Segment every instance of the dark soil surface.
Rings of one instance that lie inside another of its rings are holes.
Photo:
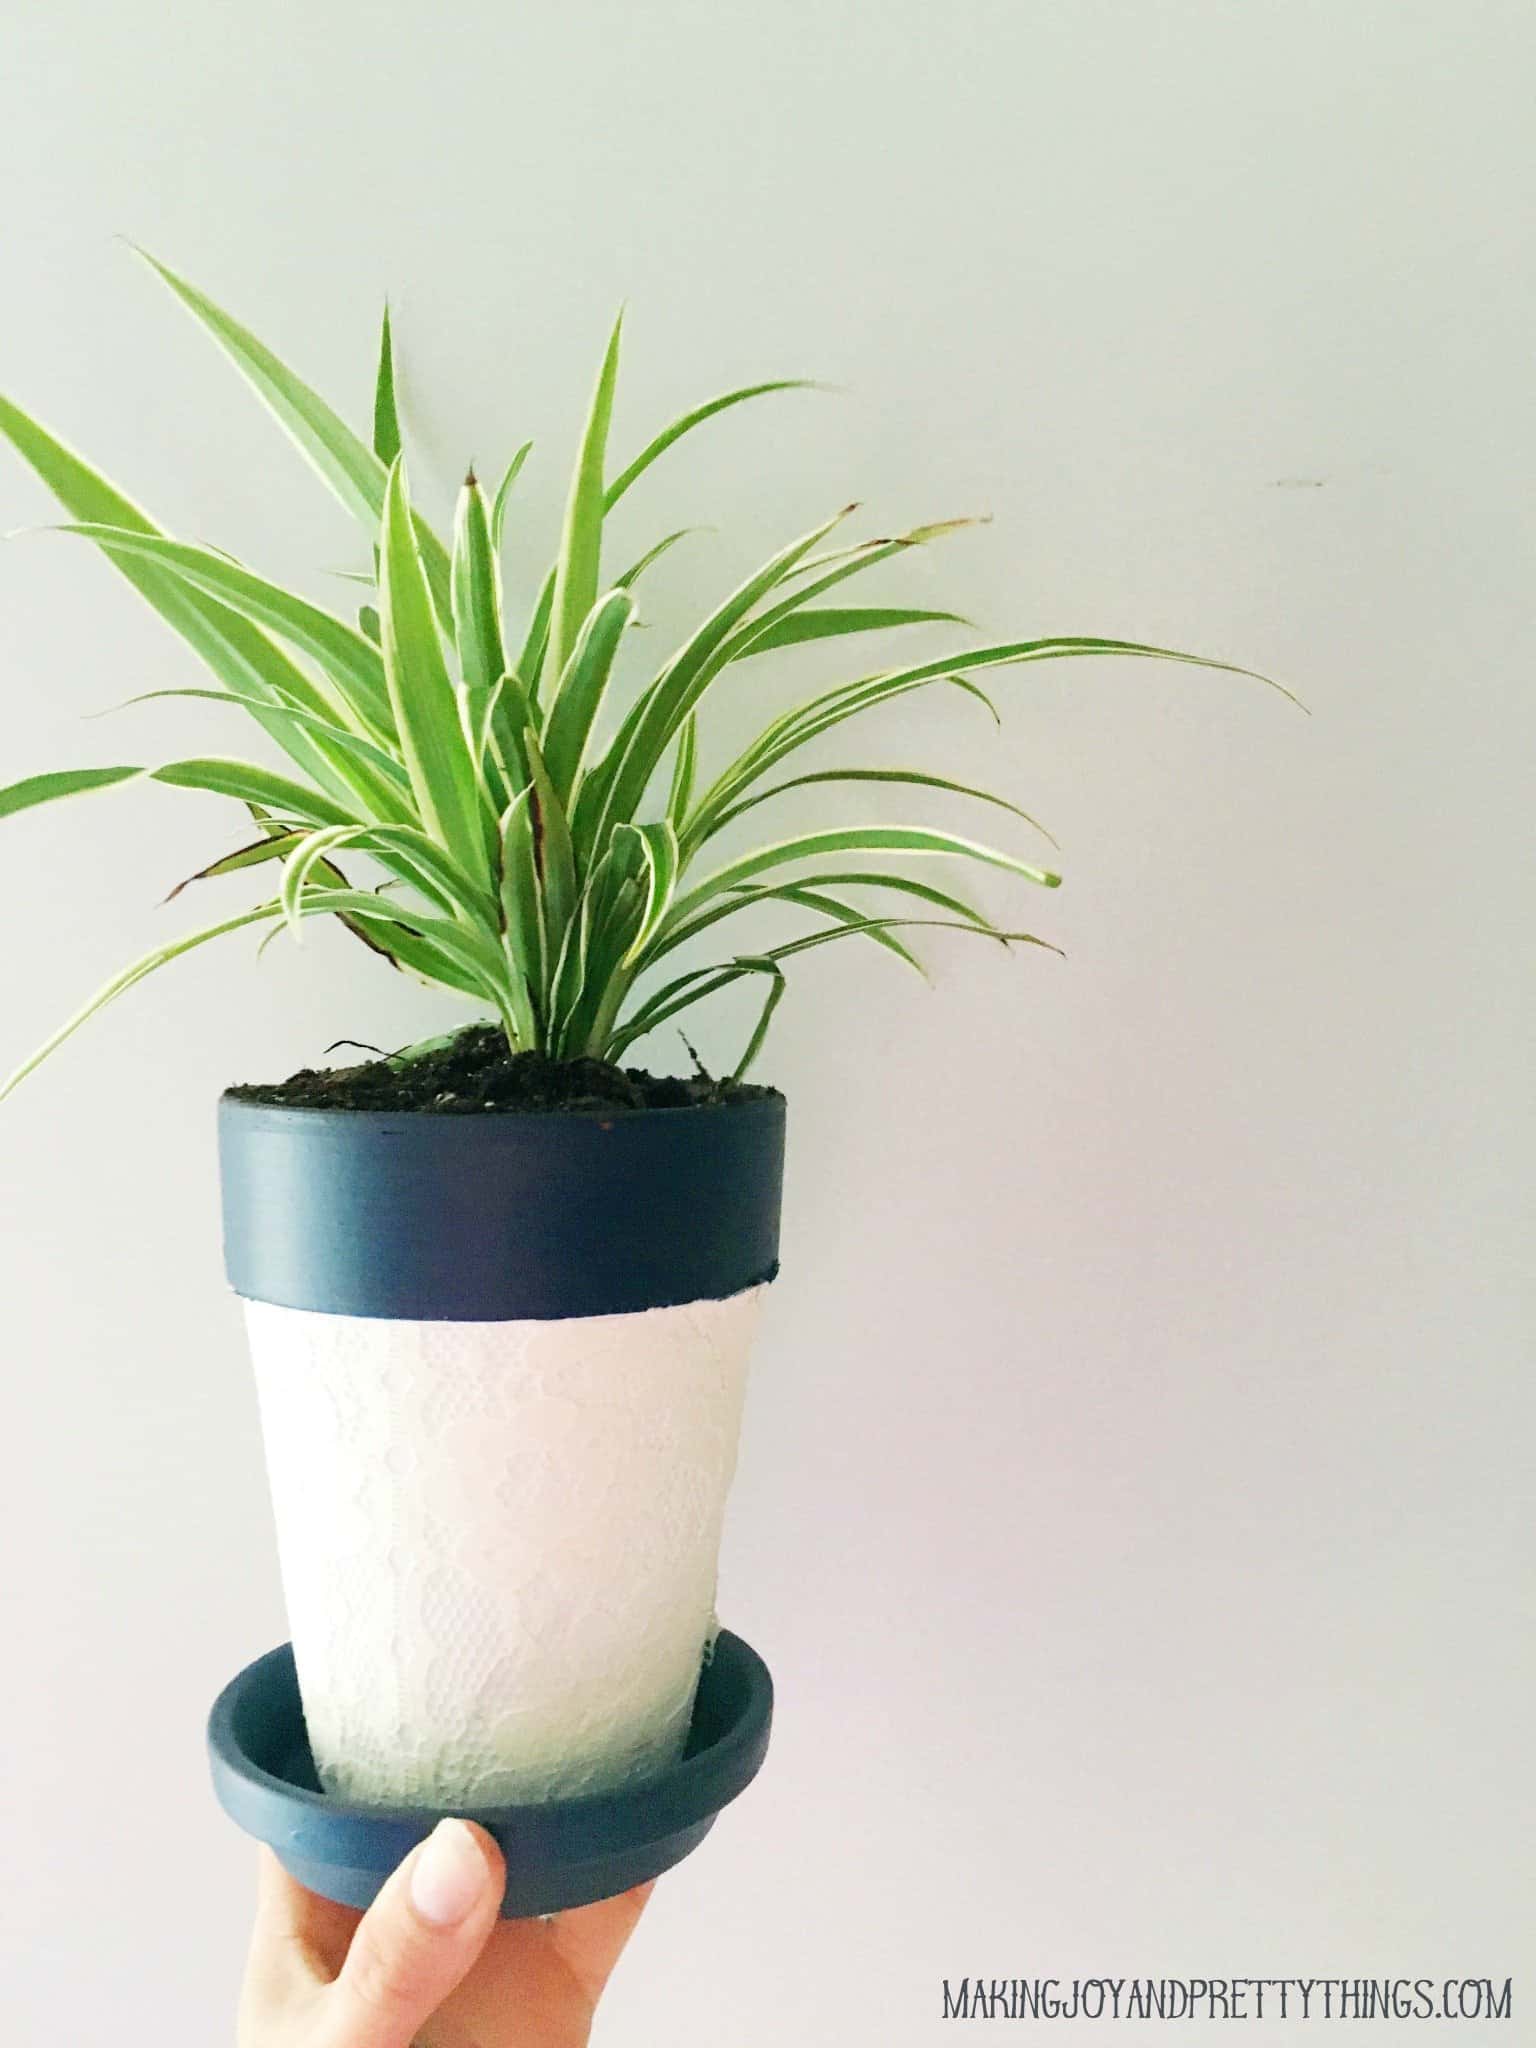
[[[451,1113],[581,1111],[596,1113],[726,1105],[772,1096],[778,1091],[748,1083],[714,1079],[701,1071],[688,1078],[662,1077],[588,1058],[560,1062],[533,1051],[512,1053],[499,1028],[471,1025],[444,1043],[400,1065],[383,1056],[354,1066],[302,1070],[281,1083],[240,1085],[226,1091],[233,1099],[276,1106]]]

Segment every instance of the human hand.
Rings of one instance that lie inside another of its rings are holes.
[[[262,1849],[257,1914],[240,2008],[238,2048],[585,2048],[599,1996],[653,1888],[650,1884],[545,1921],[498,1918],[505,1877],[502,1855],[489,1834],[470,1823],[449,1819],[403,1861],[365,1914],[320,1898],[294,1882],[269,1850]]]

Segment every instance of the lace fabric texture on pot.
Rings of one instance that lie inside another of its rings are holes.
[[[764,1288],[725,1298],[609,1316],[502,1322],[406,1321],[337,1315],[245,1302],[299,1684],[321,1784],[335,1796],[370,1804],[493,1806],[607,1790],[666,1769],[682,1753],[703,1655],[713,1636],[717,1559],[726,1497],[734,1473],[748,1357]]]

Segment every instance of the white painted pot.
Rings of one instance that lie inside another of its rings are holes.
[[[374,1319],[247,1303],[285,1596],[311,1744],[324,1788],[352,1800],[413,1805],[499,1805],[609,1789],[664,1770],[682,1754],[703,1654],[712,1635],[721,1524],[735,1464],[749,1350],[763,1288],[723,1299],[597,1317],[489,1322]]]
[[[227,1266],[246,1308],[296,1668],[311,1748],[324,1790],[352,1802],[439,1809],[500,1806],[615,1790],[667,1772],[684,1751],[699,1673],[713,1637],[720,1532],[736,1458],[750,1344],[776,1257],[784,1105],[777,1097],[743,1108],[636,1112],[628,1117],[395,1115],[263,1108],[227,1098],[220,1114]]]

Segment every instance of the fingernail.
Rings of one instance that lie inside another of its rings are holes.
[[[410,1878],[410,1900],[421,1917],[435,1926],[446,1928],[458,1925],[469,1915],[484,1893],[489,1877],[488,1864],[472,1832],[461,1820],[441,1820],[418,1854]]]

